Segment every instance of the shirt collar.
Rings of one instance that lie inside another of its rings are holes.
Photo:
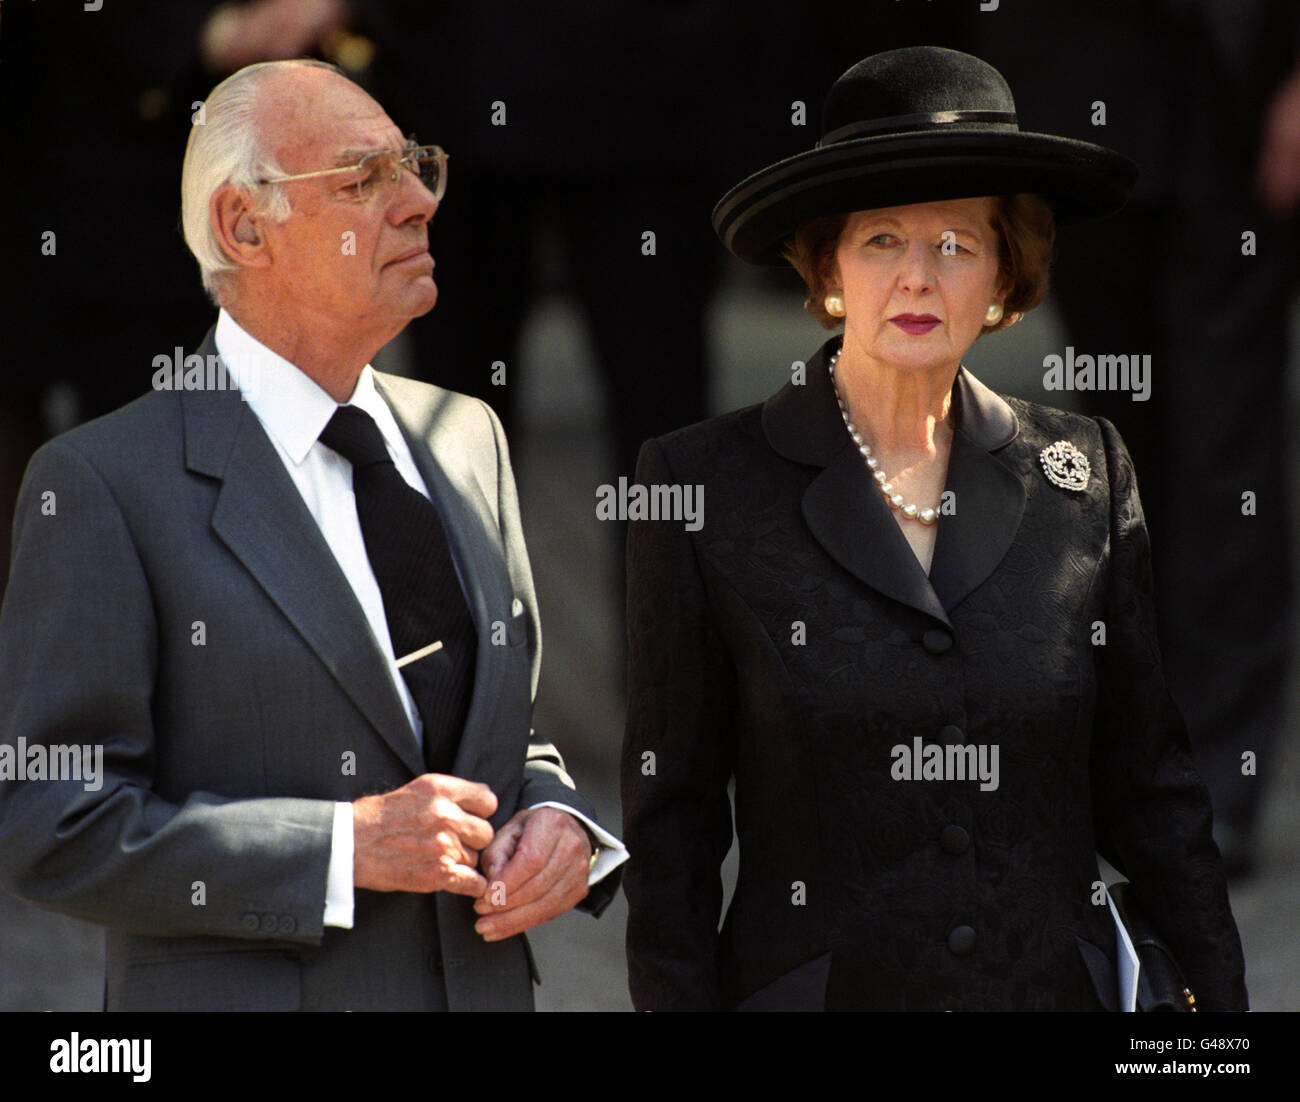
[[[302,370],[261,343],[238,324],[226,310],[220,310],[214,341],[229,373],[253,413],[296,465],[301,464],[340,405]],[[348,404],[360,408],[374,419],[390,449],[405,450],[405,444],[393,415],[375,386],[373,368],[364,366]]]

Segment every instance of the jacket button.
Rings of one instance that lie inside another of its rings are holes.
[[[948,939],[948,947],[955,956],[964,956],[972,953],[976,940],[976,932],[970,925],[960,925],[951,930]]]
[[[440,956],[435,952],[431,952],[427,959],[427,965],[430,971],[436,975],[443,975],[443,965]]]
[[[278,932],[285,935],[292,934],[296,929],[296,921],[292,916],[286,915],[281,915],[278,921]]]
[[[962,745],[966,740],[966,735],[963,729],[954,725],[946,725],[941,730],[939,734],[940,741],[945,745]]]
[[[950,649],[953,643],[953,639],[950,633],[942,629],[929,629],[923,635],[921,641],[924,648],[933,655],[940,655]]]
[[[942,830],[939,839],[941,847],[947,852],[954,855],[959,855],[966,851],[970,842],[969,834],[960,826],[954,824],[946,827]]]
[[[250,912],[243,915],[241,919],[241,926],[246,932],[254,933],[258,931],[260,924],[259,917],[254,913]]]
[[[278,926],[278,921],[275,915],[267,914],[262,916],[260,924],[261,933],[271,934],[277,932]]]

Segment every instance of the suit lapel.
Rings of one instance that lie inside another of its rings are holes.
[[[230,390],[182,392],[187,469],[222,481],[211,520],[213,531],[248,570],[390,747],[417,774],[425,769],[403,704],[394,688],[381,651],[348,582],[261,425],[234,389]],[[203,357],[216,352],[211,333],[198,351]]]
[[[826,365],[840,338],[833,339],[808,362],[804,385],[788,384],[764,405],[763,428],[771,447],[790,460],[823,468],[805,491],[801,510],[813,536],[839,564],[870,587],[951,627],[948,613],[991,574],[1012,543],[1024,509],[1025,493],[1019,478],[993,454],[1013,440],[1018,429],[1014,415],[1008,405],[961,368],[954,386],[955,431],[945,488],[954,492],[956,512],[940,518],[930,577],[925,574],[844,428]]]

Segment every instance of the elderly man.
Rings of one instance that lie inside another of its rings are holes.
[[[217,86],[195,119],[181,181],[185,237],[222,312],[198,356],[172,363],[165,333],[153,369],[155,392],[44,447],[31,462],[16,514],[14,567],[0,623],[0,874],[19,896],[109,927],[107,1006],[115,1009],[531,1009],[534,968],[523,931],[582,903],[597,914],[612,894],[624,851],[573,789],[557,751],[529,728],[541,646],[536,606],[505,442],[493,414],[479,401],[372,371],[367,361],[437,298],[426,234],[446,182],[446,157],[438,147],[413,147],[369,95],[326,65],[293,61],[248,67]]]

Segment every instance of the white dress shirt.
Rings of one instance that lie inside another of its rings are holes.
[[[422,724],[416,705],[396,662],[379,587],[372,571],[355,506],[350,463],[318,440],[339,404],[302,371],[252,337],[223,308],[214,334],[217,350],[253,414],[258,418],[355,594],[389,670],[395,688],[404,705],[417,741],[422,742]],[[351,803],[336,803],[324,919],[326,925],[351,928],[353,920],[353,817]],[[363,368],[349,402],[371,416],[382,435],[395,466],[407,483],[429,499],[429,494],[391,410],[376,389],[370,365]],[[581,820],[601,843],[601,851],[588,877],[593,884],[628,859],[627,851],[618,839],[570,807],[550,801],[535,806],[556,806]]]

